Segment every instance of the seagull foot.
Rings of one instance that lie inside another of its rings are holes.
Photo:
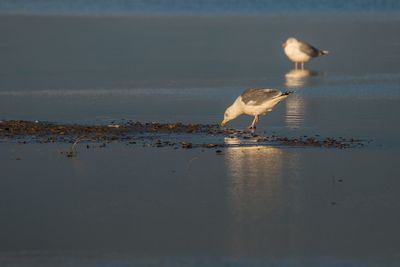
[[[256,129],[256,126],[250,126],[246,128],[252,133],[254,133]]]

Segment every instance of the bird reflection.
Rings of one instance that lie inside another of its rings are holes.
[[[255,215],[259,212],[263,213],[276,207],[279,203],[279,195],[281,181],[280,177],[283,169],[282,150],[274,147],[258,146],[251,146],[249,147],[230,147],[225,150],[225,162],[230,179],[230,203],[233,210],[237,216],[236,219],[240,220],[249,215]]]
[[[285,120],[286,124],[289,128],[293,128],[293,129],[301,127],[303,125],[305,114],[305,103],[304,99],[300,96],[299,96],[288,99],[286,103],[286,109]]]
[[[227,203],[229,208],[230,218],[228,228],[227,240],[230,245],[230,249],[235,253],[241,254],[256,250],[269,243],[262,238],[254,238],[263,233],[275,234],[270,225],[275,223],[276,218],[282,216],[282,211],[286,209],[288,201],[298,197],[297,191],[291,187],[293,182],[291,178],[296,176],[296,172],[299,167],[299,161],[297,153],[290,153],[277,147],[259,146],[252,146],[248,147],[230,147],[224,150],[224,160],[226,167],[228,176],[227,187]]]
[[[292,98],[288,98],[285,104],[286,106],[286,114],[285,118],[287,126],[291,128],[299,128],[303,124],[305,112],[305,102],[301,95],[295,94]],[[305,69],[291,69],[285,76],[285,86],[292,90],[299,89],[310,85],[311,81],[310,77],[319,75],[318,72]]]
[[[225,155],[228,170],[232,176],[241,179],[248,181],[248,177],[258,176],[261,175],[263,176],[267,173],[264,171],[268,170],[267,174],[278,174],[275,172],[279,172],[282,164],[281,159],[281,149],[274,147],[258,146],[254,146],[246,147],[240,146],[242,147],[231,147],[227,149]],[[241,141],[237,138],[225,138],[225,142],[228,144],[240,144]]]
[[[231,247],[234,251],[238,251],[242,250],[246,239],[246,231],[247,225],[251,225],[259,221],[261,217],[269,217],[272,213],[278,209],[281,204],[282,198],[281,190],[282,184],[282,174],[284,167],[284,163],[282,157],[283,153],[281,149],[273,147],[257,146],[249,147],[230,147],[225,150],[225,162],[229,177],[228,186],[228,204],[232,218],[230,226],[231,233],[230,240]]]
[[[309,84],[309,77],[316,76],[318,75],[318,72],[305,69],[293,69],[286,73],[285,78],[285,86],[291,89],[296,89],[302,87],[303,87]]]
[[[250,145],[257,144],[259,139],[257,136],[246,136],[246,138],[245,139],[241,139],[236,137],[225,137],[224,139],[224,143],[228,145],[247,145],[252,144]]]

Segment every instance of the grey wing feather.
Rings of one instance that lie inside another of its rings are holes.
[[[242,101],[246,104],[257,105],[261,104],[265,102],[281,95],[282,95],[282,92],[278,90],[274,89],[256,88],[251,88],[244,91],[241,95]]]
[[[319,50],[316,48],[306,43],[301,43],[300,46],[300,51],[301,51],[306,54],[312,57],[316,57],[320,55],[321,54]]]

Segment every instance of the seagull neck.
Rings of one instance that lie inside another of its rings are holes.
[[[243,114],[243,109],[241,104],[238,98],[230,107],[230,111],[232,115],[231,116],[235,117],[235,118],[242,114]]]

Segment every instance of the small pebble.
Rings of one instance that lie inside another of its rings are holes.
[[[217,144],[207,144],[207,146],[205,147],[210,148],[214,148],[218,146]]]

